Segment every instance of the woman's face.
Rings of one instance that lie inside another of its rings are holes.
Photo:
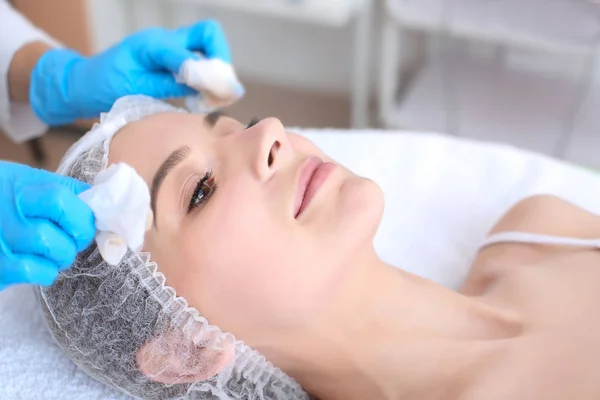
[[[358,252],[372,247],[372,240],[380,219],[383,204],[380,189],[369,180],[357,176],[339,165],[321,163],[331,160],[306,138],[287,132],[277,119],[265,119],[250,127],[230,118],[216,114],[202,115],[167,113],[152,116],[128,125],[115,136],[110,148],[110,163],[124,162],[134,167],[150,187],[155,224],[146,235],[144,250],[149,251],[172,287],[213,324],[235,335],[257,349],[272,344],[272,335],[296,331],[317,316],[356,259]]]

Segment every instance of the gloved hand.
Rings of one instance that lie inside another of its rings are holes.
[[[200,52],[207,58],[219,58],[226,62],[231,63],[229,48],[224,34],[219,24],[211,20],[199,22],[191,26],[174,30],[155,28],[144,30],[127,37],[120,43],[102,53],[88,58],[68,49],[57,49],[46,52],[39,60],[31,75],[30,102],[35,113],[42,121],[51,126],[69,123],[75,120],[98,117],[101,112],[107,112],[117,98],[127,95],[140,94],[162,99],[185,96],[197,93],[192,89],[176,81],[174,75],[178,73],[183,62],[190,58],[200,58],[193,52]]]
[[[0,161],[0,290],[12,284],[23,283],[50,285],[56,278],[59,271],[70,266],[78,253],[90,245],[95,235],[96,230],[92,211],[77,195],[91,186],[73,179],[23,165]]]

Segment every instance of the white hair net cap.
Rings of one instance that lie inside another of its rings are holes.
[[[137,253],[130,250],[118,265],[111,265],[104,261],[96,246],[92,245],[78,256],[73,266],[62,272],[52,286],[40,289],[40,299],[47,325],[55,340],[78,366],[96,379],[137,398],[152,400],[185,399],[214,399],[283,400],[306,399],[310,398],[293,379],[271,364],[260,354],[232,336],[213,326],[172,289],[166,285],[164,276],[147,253]],[[68,151],[57,170],[61,173],[91,183],[96,175],[107,167],[110,141],[117,131],[127,124],[153,114],[165,112],[186,112],[159,101],[143,96],[132,96],[118,100],[111,111],[101,117],[101,121]]]

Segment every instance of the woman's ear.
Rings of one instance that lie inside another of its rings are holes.
[[[136,355],[136,363],[141,372],[152,381],[165,384],[182,384],[208,380],[224,370],[234,358],[235,350],[235,344],[232,336],[218,340],[214,338],[222,333],[204,332],[193,336],[182,334],[167,334],[146,342],[138,351]]]

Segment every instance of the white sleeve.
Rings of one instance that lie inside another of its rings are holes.
[[[42,31],[31,24],[26,18],[11,7],[6,0],[0,0],[0,128],[13,142],[22,142],[43,135],[47,128],[36,116],[29,105],[25,103],[11,101],[9,97],[8,84],[8,70],[14,53],[27,43],[41,40],[51,45],[59,44]]]

